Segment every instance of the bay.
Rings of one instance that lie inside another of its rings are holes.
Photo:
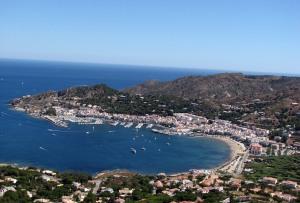
[[[105,170],[123,169],[146,174],[152,174],[162,172],[173,173],[186,171],[190,169],[201,168],[209,169],[217,166],[229,159],[230,149],[224,142],[208,138],[196,138],[185,136],[168,136],[157,134],[145,128],[138,130],[121,126],[97,125],[94,129],[89,125],[79,125],[73,124],[66,128],[59,128],[44,120],[33,118],[23,113],[10,109],[8,102],[14,98],[29,94],[36,94],[50,90],[58,90],[73,86],[96,84],[103,83],[120,90],[143,82],[147,80],[158,80],[163,81],[175,79],[179,77],[191,75],[206,75],[219,72],[217,71],[171,68],[150,67],[121,65],[93,64],[20,60],[12,60],[0,59],[0,163],[16,163],[21,165],[42,167],[62,171],[81,171],[93,174]],[[137,152],[134,156],[130,151],[133,146]]]

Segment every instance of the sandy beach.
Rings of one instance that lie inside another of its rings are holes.
[[[228,137],[217,135],[209,135],[197,134],[194,136],[199,137],[206,137],[219,140],[225,142],[230,148],[230,156],[228,160],[224,163],[219,166],[216,167],[210,170],[214,171],[220,170],[222,171],[233,172],[232,169],[233,171],[232,167],[239,157],[244,155],[246,149],[244,145]]]

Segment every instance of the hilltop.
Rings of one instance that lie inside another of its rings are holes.
[[[250,76],[237,73],[222,73],[224,74],[219,74],[207,76],[192,76],[179,78],[175,80],[167,82],[149,81],[143,84],[138,85],[132,88],[125,89],[126,92],[133,94],[141,94],[145,95],[149,94],[162,95],[170,95],[190,99],[198,99],[207,100],[219,103],[233,104],[237,102],[250,102],[254,99],[260,99],[262,100],[273,99],[280,95],[282,98],[289,97],[290,99],[299,100],[300,96],[300,77],[268,76]]]

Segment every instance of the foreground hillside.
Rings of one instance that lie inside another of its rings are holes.
[[[6,203],[17,202],[29,203],[30,202],[49,203],[54,202],[73,203],[78,202],[93,203],[100,202],[123,203],[129,203],[138,202],[143,203],[150,202],[154,203],[185,202],[209,203],[224,202],[299,202],[299,178],[300,172],[297,166],[300,161],[300,156],[280,156],[278,157],[254,158],[247,166],[247,170],[241,176],[237,177],[221,172],[217,172],[209,174],[200,171],[196,171],[170,176],[161,173],[157,175],[147,176],[123,172],[113,172],[101,173],[93,177],[87,174],[66,172],[60,173],[31,167],[27,168],[20,168],[9,166],[0,166],[0,202]],[[286,173],[288,166],[292,168]]]

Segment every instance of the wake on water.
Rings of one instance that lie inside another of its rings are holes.
[[[47,151],[47,149],[40,146],[39,149],[46,151]]]

